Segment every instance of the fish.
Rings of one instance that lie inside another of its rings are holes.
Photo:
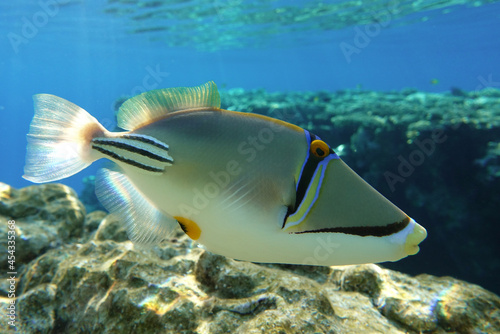
[[[52,182],[74,175],[103,157],[113,162],[111,168],[101,168],[96,175],[96,195],[105,208],[122,221],[132,242],[139,247],[152,247],[168,239],[179,226],[191,238],[213,253],[240,260],[261,263],[278,263],[328,266],[396,261],[419,252],[419,245],[427,236],[426,230],[378,192],[347,166],[329,145],[318,136],[296,125],[262,115],[221,109],[221,103],[216,84],[211,81],[199,86],[152,90],[130,98],[122,104],[117,114],[117,124],[124,131],[110,132],[85,110],[62,98],[48,94],[33,95],[35,115],[29,128],[24,179],[37,183]]]

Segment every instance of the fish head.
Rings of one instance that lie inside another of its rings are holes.
[[[416,254],[419,250],[418,244],[426,238],[426,230],[395,205],[378,192],[358,175],[324,142],[316,136],[310,134],[310,147],[308,156],[297,177],[296,201],[294,207],[290,207],[282,227],[285,232],[296,234],[325,233],[342,234],[357,237],[360,241],[360,245],[377,245],[377,248],[388,246],[385,254],[383,249],[373,249],[373,252],[380,252],[388,260],[395,261],[407,256]],[[369,239],[373,239],[373,243],[365,242]],[[371,252],[370,248],[365,251]]]

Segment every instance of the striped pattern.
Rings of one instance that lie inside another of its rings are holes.
[[[323,182],[327,166],[330,161],[335,158],[336,154],[331,154],[322,160],[316,163],[315,168],[311,170],[312,174],[307,175],[308,184],[306,184],[307,188],[300,199],[294,212],[289,215],[285,221],[284,228],[288,228],[299,225],[305,221],[319,196]]]
[[[307,231],[295,232],[296,234],[313,233],[341,233],[362,236],[362,237],[369,236],[382,237],[392,235],[401,231],[408,226],[411,218],[407,217],[399,222],[395,222],[387,225],[379,226],[368,226],[346,227],[337,227],[314,230]]]
[[[147,172],[156,173],[160,174],[164,172],[165,167],[173,164],[173,160],[168,153],[169,149],[168,145],[150,136],[135,134],[127,134],[116,137],[106,138],[94,138],[91,142],[92,148],[112,159],[143,170]]]
[[[340,158],[330,147],[329,155],[323,158],[316,157],[310,150],[310,146],[313,141],[320,138],[306,130],[304,130],[306,136],[307,146],[309,148],[296,183],[296,201],[293,208],[289,208],[286,219],[284,220],[282,228],[284,229],[301,224],[306,218],[312,208],[318,197],[321,189],[326,168],[330,160]]]

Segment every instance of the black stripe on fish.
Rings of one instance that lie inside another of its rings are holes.
[[[128,144],[107,139],[95,139],[91,141],[94,144],[114,147],[138,154],[160,162],[164,162],[172,164],[174,160],[167,158],[163,157],[138,147]],[[124,137],[119,137],[122,138]]]
[[[134,140],[145,143],[150,144],[158,148],[163,149],[167,151],[169,150],[169,146],[161,142],[157,141],[152,138],[142,135],[138,135],[131,134],[127,135],[123,135],[119,138]]]
[[[310,152],[310,147],[309,149],[305,163],[297,184],[296,193],[296,200],[293,207],[289,207],[287,214],[283,223],[283,227],[285,226],[288,216],[293,215],[299,208],[306,194],[311,181],[317,169],[320,162],[326,157],[320,158],[316,156]],[[310,145],[314,140],[318,139],[316,135],[309,133],[308,145]],[[330,154],[334,153],[332,149],[330,149]]]
[[[300,206],[305,196],[310,183],[319,164],[323,159],[317,157],[310,153],[308,158],[303,169],[302,175],[298,181],[298,184],[296,192],[296,201],[294,206],[295,210],[290,214],[293,214]]]
[[[126,158],[117,154],[116,153],[98,146],[92,145],[92,148],[110,157],[138,168],[148,171],[152,172],[161,173],[165,170],[164,169],[146,165],[138,162],[134,160]]]
[[[370,226],[348,227],[337,227],[306,231],[294,232],[294,234],[315,233],[341,233],[362,236],[372,236],[379,237],[388,236],[397,233],[406,228],[410,221],[408,217],[403,220],[399,222],[392,223],[384,226]]]

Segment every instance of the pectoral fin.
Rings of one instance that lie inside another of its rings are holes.
[[[145,197],[123,173],[106,169],[102,169],[97,173],[96,182],[96,194],[99,200],[109,212],[116,216],[125,223],[129,238],[135,243],[143,245],[151,245],[156,244],[167,238],[174,230],[178,226],[177,221],[159,210],[149,201]]]

